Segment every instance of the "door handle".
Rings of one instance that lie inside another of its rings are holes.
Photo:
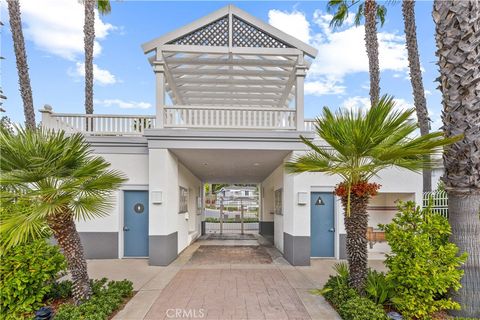
[[[331,232],[335,232],[335,228],[331,228],[327,231]]]
[[[129,231],[130,229],[126,226],[124,226],[123,229],[123,231]]]

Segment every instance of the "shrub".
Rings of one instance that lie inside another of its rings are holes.
[[[122,305],[126,298],[131,296],[133,289],[132,282],[127,280],[119,281],[111,281],[107,283],[108,279],[104,278],[100,280],[92,280],[92,297],[78,306],[71,304],[65,304],[60,307],[55,316],[55,320],[81,320],[85,319],[94,320],[102,320],[107,319]]]
[[[375,303],[380,305],[384,305],[388,303],[392,296],[393,292],[393,287],[391,283],[387,281],[384,273],[372,269],[368,269],[366,284],[365,289],[365,296]]]
[[[50,292],[44,297],[48,300],[53,299],[66,299],[72,296],[72,289],[73,285],[71,281],[67,280],[67,281],[56,282],[52,284]]]
[[[391,300],[394,305],[406,319],[417,318],[429,318],[433,312],[449,309],[459,309],[459,304],[446,296],[448,290],[459,290],[463,271],[458,269],[466,261],[466,254],[458,255],[459,248],[448,240],[451,230],[446,218],[432,212],[431,208],[420,209],[412,202],[400,204],[400,210],[390,224],[381,227],[386,233],[386,239],[391,248],[392,254],[387,255],[386,264],[390,271],[386,274],[386,280],[394,284],[395,292]]]
[[[67,266],[64,258],[57,246],[50,245],[46,240],[42,239],[31,242],[6,249],[2,249],[1,255],[0,274],[2,285],[0,292],[0,311],[2,318],[9,319],[17,319],[22,317],[22,314],[29,313],[39,308],[42,304],[44,297],[51,289],[53,283],[61,271],[65,270]]]
[[[388,319],[382,306],[376,304],[372,301],[367,298],[357,296],[347,301],[339,307],[339,313],[343,320],[384,320]]]
[[[319,290],[313,290],[312,293],[321,295],[334,306],[337,308],[348,300],[358,296],[355,290],[349,286],[348,281],[349,276],[349,272],[347,263],[336,263],[333,268],[336,272],[337,276],[330,276],[328,280],[323,289]]]
[[[212,223],[220,223],[220,219],[215,217],[207,217],[206,219],[205,217],[205,222]],[[224,218],[223,221],[223,223],[240,223],[240,220],[236,220],[235,218]],[[259,222],[258,218],[244,218],[243,221],[245,223],[252,223]]]

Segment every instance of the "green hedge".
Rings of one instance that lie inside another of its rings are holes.
[[[220,222],[219,218],[210,217],[206,217],[208,218],[205,218],[205,222],[214,223],[220,223]],[[259,222],[258,218],[244,218],[243,221],[245,223],[254,223]],[[239,223],[242,221],[235,220],[235,218],[230,218],[222,220],[225,223]]]
[[[44,298],[50,291],[55,280],[61,271],[65,271],[67,266],[64,256],[60,252],[57,246],[52,246],[45,240],[39,240],[30,243],[16,246],[1,252],[0,274],[2,286],[0,293],[0,313],[2,319],[17,319],[22,318],[24,314],[30,313],[36,310],[43,305]]]
[[[109,281],[105,278],[98,280],[92,280],[92,297],[78,306],[71,304],[65,304],[60,307],[55,316],[54,320],[82,320],[86,319],[91,320],[104,320],[109,319],[112,314],[120,308],[127,298],[131,296],[133,291],[133,287],[132,282],[127,280],[119,281]],[[68,288],[68,285],[63,286]]]
[[[345,302],[339,308],[339,313],[343,320],[387,320],[388,318],[382,306],[376,304],[372,301],[364,297],[356,296],[356,297]]]

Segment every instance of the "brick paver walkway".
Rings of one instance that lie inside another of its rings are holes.
[[[173,318],[214,319],[222,320],[231,319],[311,319],[300,299],[281,271],[274,269],[184,269],[179,271],[169,284],[161,293],[150,309],[145,319],[169,319]]]

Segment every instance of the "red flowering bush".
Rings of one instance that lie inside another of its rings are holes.
[[[375,183],[370,183],[366,181],[362,181],[351,186],[350,191],[353,195],[354,194],[359,197],[366,196],[375,196],[382,185]],[[348,195],[348,185],[344,182],[337,184],[335,190],[335,194],[338,196],[343,197]]]

